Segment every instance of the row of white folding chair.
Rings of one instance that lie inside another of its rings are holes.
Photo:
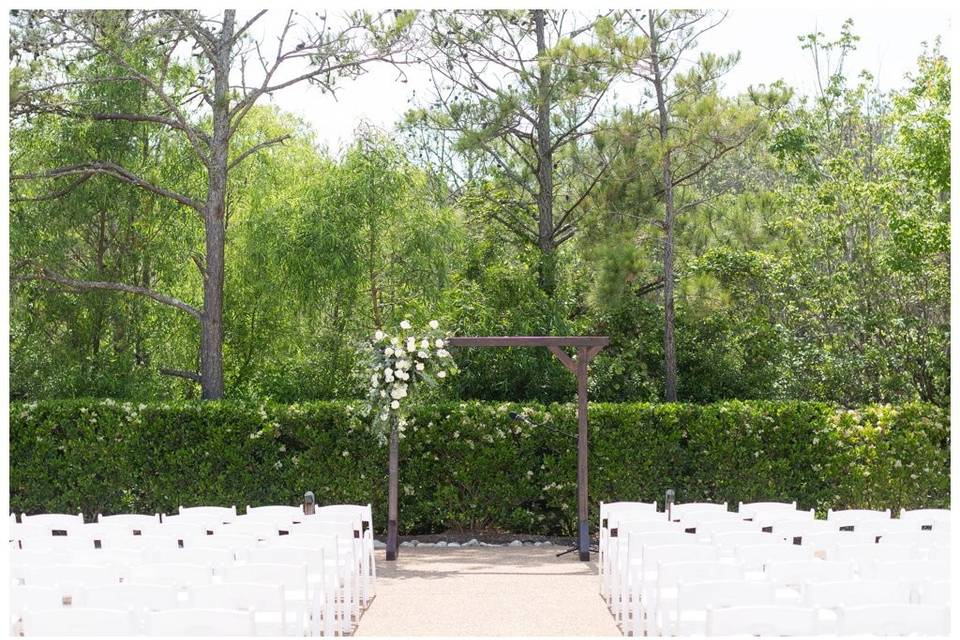
[[[615,503],[606,507],[601,519],[600,542],[598,546],[601,582],[601,595],[606,598],[610,595],[612,588],[611,582],[621,549],[625,550],[627,538],[626,531],[637,530],[647,531],[662,530],[681,531],[680,525],[669,521],[666,514],[655,511],[655,504],[635,503]]]
[[[770,581],[782,587],[794,586],[800,577],[820,576],[822,578],[848,575],[849,565],[839,566],[835,563],[828,564],[815,558],[809,549],[780,542],[740,544],[734,546],[732,557],[727,557],[723,547],[700,543],[691,543],[689,539],[680,538],[682,544],[675,544],[679,538],[644,535],[642,539],[652,544],[643,546],[640,562],[631,562],[628,579],[622,582],[619,591],[620,598],[612,603],[614,614],[618,619],[622,617],[624,605],[629,604],[634,612],[647,613],[656,603],[655,595],[659,577],[659,563],[695,560],[706,562],[723,561],[737,568],[745,577]],[[777,595],[797,599],[796,591],[787,590]],[[769,574],[770,567],[785,565]]]
[[[840,610],[838,629],[839,635],[945,635],[949,633],[949,610],[945,607],[914,605],[886,605],[879,605],[845,608]],[[720,608],[707,610],[705,635],[710,636],[745,635],[815,635],[818,629],[817,609],[771,605],[761,606]]]
[[[737,512],[741,519],[754,520],[759,517],[777,513],[792,513],[797,511],[797,504],[795,501],[790,503],[782,502],[757,502],[749,503],[739,502]]]
[[[72,602],[70,607],[80,609],[132,609],[139,633],[145,631],[147,613],[151,611],[168,610],[187,607],[250,610],[254,611],[257,635],[302,635],[304,629],[293,616],[288,620],[283,584],[279,583],[252,583],[233,582],[193,586],[182,594],[174,584],[127,583],[85,587]],[[54,587],[21,586],[11,589],[11,610],[15,635],[19,635],[18,631],[20,620],[26,611],[57,609],[61,608],[61,595]]]
[[[801,607],[815,611],[814,627],[808,629],[807,634],[846,632],[874,632],[852,624],[849,619],[845,625],[837,622],[847,608],[867,606],[888,606],[898,610],[911,606],[908,602],[908,592],[903,584],[895,581],[829,580],[808,580],[804,585],[802,602],[787,604],[777,599],[775,582],[734,579],[706,579],[690,582],[680,581],[675,588],[676,597],[673,601],[663,600],[647,630],[650,635],[683,635],[704,634],[710,611],[730,607]],[[739,633],[803,633],[797,629],[749,627]],[[921,624],[903,629],[921,633],[926,627]],[[713,635],[717,635],[719,630],[713,629]]]
[[[35,610],[24,613],[23,632],[25,636],[49,636],[72,635],[99,636],[134,636],[138,630],[136,618],[133,611],[110,608],[100,609],[66,609]],[[148,612],[145,616],[145,635],[152,636],[254,636],[257,629],[253,612],[228,609],[176,609]]]
[[[712,606],[795,605],[800,601],[804,584],[847,579],[853,574],[849,563],[833,563],[815,559],[783,562],[771,561],[764,568],[764,580],[744,579],[743,566],[726,562],[697,564],[689,563],[661,564],[658,574],[656,601],[646,610],[647,616],[635,621],[635,633],[643,631],[645,623],[649,634],[703,633],[707,608]]]
[[[301,523],[309,523],[313,516],[320,519],[341,520],[346,519],[359,524],[360,535],[361,557],[361,582],[360,589],[363,602],[367,604],[375,593],[376,571],[373,532],[372,507],[369,503],[365,505],[342,504],[336,505],[328,505],[316,508],[315,514],[304,519]]]
[[[210,564],[190,564],[157,563],[130,566],[125,577],[128,582],[120,583],[122,572],[117,567],[101,565],[54,565],[31,567],[25,572],[27,587],[50,587],[62,598],[68,598],[78,606],[98,606],[99,602],[84,602],[91,588],[108,587],[119,588],[128,583],[166,586],[174,590],[188,590],[215,584]],[[298,629],[304,629],[307,607],[314,607],[314,617],[321,617],[327,620],[331,629],[335,615],[332,605],[326,597],[322,580],[312,588],[308,578],[308,567],[299,554],[285,557],[281,550],[261,550],[261,555],[255,559],[268,561],[223,566],[218,582],[227,583],[283,584],[288,610],[294,613],[291,623]]]
[[[208,583],[212,575],[223,575],[226,568],[234,565],[235,561],[260,562],[280,561],[287,562],[307,562],[310,566],[311,584],[327,595],[325,603],[328,610],[338,606],[341,624],[349,628],[352,618],[359,619],[359,595],[356,588],[357,578],[353,557],[339,545],[336,537],[304,534],[273,538],[266,547],[250,536],[214,535],[196,539],[196,547],[191,539],[182,550],[165,538],[166,546],[147,546],[134,549],[119,549],[107,543],[103,549],[61,550],[54,552],[22,550],[11,553],[12,575],[28,584],[62,582],[67,577],[87,571],[99,582],[114,582],[114,576],[141,581],[151,579],[143,571],[159,572],[158,579],[175,582],[181,586]],[[147,536],[132,536],[128,539],[139,543],[148,540]],[[64,570],[50,565],[69,564],[77,566]],[[148,570],[138,566],[147,562]],[[89,571],[85,568],[91,565],[95,568]]]

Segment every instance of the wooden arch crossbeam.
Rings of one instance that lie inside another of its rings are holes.
[[[577,546],[580,561],[590,560],[588,514],[588,408],[587,384],[589,363],[609,342],[609,337],[600,336],[471,336],[450,338],[447,343],[452,347],[545,347],[559,359],[577,378],[578,418],[578,463],[577,467],[578,503],[578,525]],[[386,560],[396,560],[398,550],[398,441],[393,433],[390,445],[390,462],[388,530]],[[563,348],[575,348],[577,354],[573,358]]]

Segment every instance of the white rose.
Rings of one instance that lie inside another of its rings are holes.
[[[391,392],[390,395],[392,399],[398,400],[403,397],[402,393],[403,393],[401,389],[399,387],[395,387]]]
[[[386,396],[387,395],[385,390],[382,390],[378,393],[380,393],[380,397],[385,398]]]
[[[439,350],[439,348],[443,348],[445,343],[442,339],[438,339],[435,341],[435,345]]]
[[[416,365],[416,370],[419,371],[423,371],[424,369],[424,364],[421,362],[417,362]]]
[[[408,330],[410,329],[412,325],[409,321],[405,319],[405,320],[401,321],[400,324],[400,328],[404,330]]]
[[[438,321],[432,319],[429,323],[430,328],[435,330],[438,329],[439,325]]]
[[[398,400],[393,400],[390,405],[391,408],[393,409],[397,409],[399,408],[399,404]]]
[[[426,339],[422,339],[420,343],[420,348],[425,350],[429,348],[429,341]]]
[[[444,349],[440,349],[437,351],[437,355],[442,358],[449,357],[450,353]]]
[[[390,339],[390,343],[395,347],[399,346],[400,342],[399,338],[395,336]]]
[[[377,330],[374,335],[375,340],[378,341],[382,341],[385,336],[384,332],[380,330]]]
[[[424,359],[429,358],[429,353],[423,350],[421,350],[417,352],[417,356],[420,358]]]
[[[437,375],[438,378],[445,378],[446,376],[446,372],[441,370],[442,371],[438,371],[436,375]]]
[[[406,347],[407,351],[413,351],[416,347],[416,342],[414,338],[413,337],[409,337],[406,342]]]
[[[400,348],[399,348],[394,351],[394,355],[398,358],[402,358],[406,356],[407,355],[406,351]]]
[[[384,350],[384,354],[389,357],[393,355],[394,353],[394,349],[390,347],[388,347]]]
[[[400,360],[395,364],[396,368],[401,370],[405,370],[409,369],[410,365],[410,362],[406,360]]]

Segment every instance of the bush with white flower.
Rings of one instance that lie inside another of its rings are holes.
[[[422,382],[435,386],[449,375],[455,374],[458,370],[447,348],[447,336],[440,330],[439,323],[435,320],[430,321],[425,331],[418,333],[407,319],[399,324],[400,331],[394,336],[377,329],[373,337],[365,346],[370,355],[366,375],[370,385],[366,407],[368,414],[372,414],[371,428],[383,444],[395,424],[401,438],[407,425],[406,410],[409,405],[413,387]]]

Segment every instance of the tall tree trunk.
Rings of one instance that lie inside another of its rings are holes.
[[[552,155],[550,113],[551,109],[550,85],[551,81],[551,65],[546,59],[547,47],[546,43],[544,10],[533,10],[533,16],[536,36],[539,66],[537,117],[536,134],[537,138],[538,172],[537,176],[538,184],[537,202],[538,212],[538,243],[540,258],[538,267],[539,275],[539,287],[552,298],[556,287],[556,248],[553,225],[553,174],[554,164]]]
[[[664,197],[664,253],[663,257],[664,303],[665,401],[672,402],[677,400],[677,371],[675,337],[674,282],[674,266],[673,262],[675,214],[669,133],[669,116],[665,98],[664,80],[661,71],[658,49],[658,35],[656,31],[655,11],[651,10],[648,14],[650,41],[651,60],[659,119],[659,136],[663,152],[662,169],[662,185]]]
[[[208,190],[203,213],[205,237],[205,251],[203,291],[204,303],[201,325],[201,395],[203,399],[219,399],[223,397],[224,389],[223,380],[222,331],[226,205],[229,143],[231,134],[229,116],[229,74],[231,65],[230,54],[234,28],[235,10],[225,10],[223,29],[220,35],[214,68],[213,130],[211,140],[208,173]]]

